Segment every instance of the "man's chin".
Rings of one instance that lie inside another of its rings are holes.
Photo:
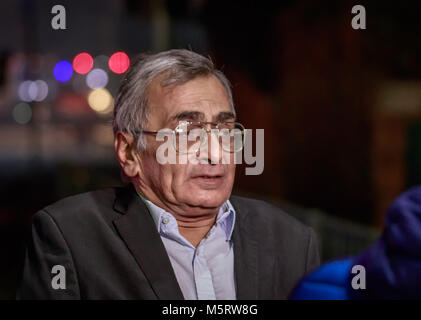
[[[206,190],[208,191],[197,192],[193,192],[188,196],[189,198],[187,202],[190,206],[197,207],[205,209],[214,209],[218,208],[225,202],[228,197],[229,196],[226,197],[222,196],[220,192],[216,190],[212,191]]]

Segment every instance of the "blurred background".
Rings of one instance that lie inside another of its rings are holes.
[[[120,185],[119,169],[114,155],[111,125],[113,102],[119,83],[133,58],[140,53],[176,48],[186,48],[210,56],[231,81],[239,120],[249,129],[265,129],[265,170],[260,176],[244,176],[244,167],[238,168],[234,193],[264,199],[284,208],[290,213],[314,228],[318,234],[323,261],[356,253],[371,244],[382,230],[384,212],[393,199],[404,190],[421,182],[421,63],[420,59],[421,1],[407,1],[270,1],[164,0],[92,0],[88,1],[62,0],[5,0],[0,2],[0,253],[0,298],[13,298],[23,250],[24,235],[32,215],[45,206],[66,196],[98,188]],[[353,30],[351,8],[357,4],[363,5],[367,13],[366,30]],[[66,8],[66,30],[54,30],[50,23],[55,16],[50,10],[58,3]]]

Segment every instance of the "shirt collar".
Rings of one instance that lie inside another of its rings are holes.
[[[162,224],[167,224],[170,226],[177,226],[176,220],[172,214],[167,212],[163,209],[153,203],[137,192],[138,196],[143,200],[147,207],[151,215],[157,229],[160,234],[162,230]],[[226,241],[231,240],[232,233],[234,228],[235,220],[236,215],[235,210],[228,199],[221,207],[217,216],[216,220],[216,224],[220,226],[225,232],[226,236]]]

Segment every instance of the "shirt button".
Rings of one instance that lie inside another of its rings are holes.
[[[167,224],[168,223],[170,219],[168,217],[164,217],[166,218],[163,218],[162,222],[165,224]]]

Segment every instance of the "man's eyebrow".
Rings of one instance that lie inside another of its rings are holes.
[[[192,120],[196,120],[197,121],[204,118],[204,113],[197,111],[182,111],[184,112],[180,112],[171,117],[170,119],[171,123],[173,121]]]
[[[216,120],[218,122],[222,122],[228,120],[235,120],[236,117],[235,117],[234,113],[230,112],[220,112],[216,117],[215,121]]]

